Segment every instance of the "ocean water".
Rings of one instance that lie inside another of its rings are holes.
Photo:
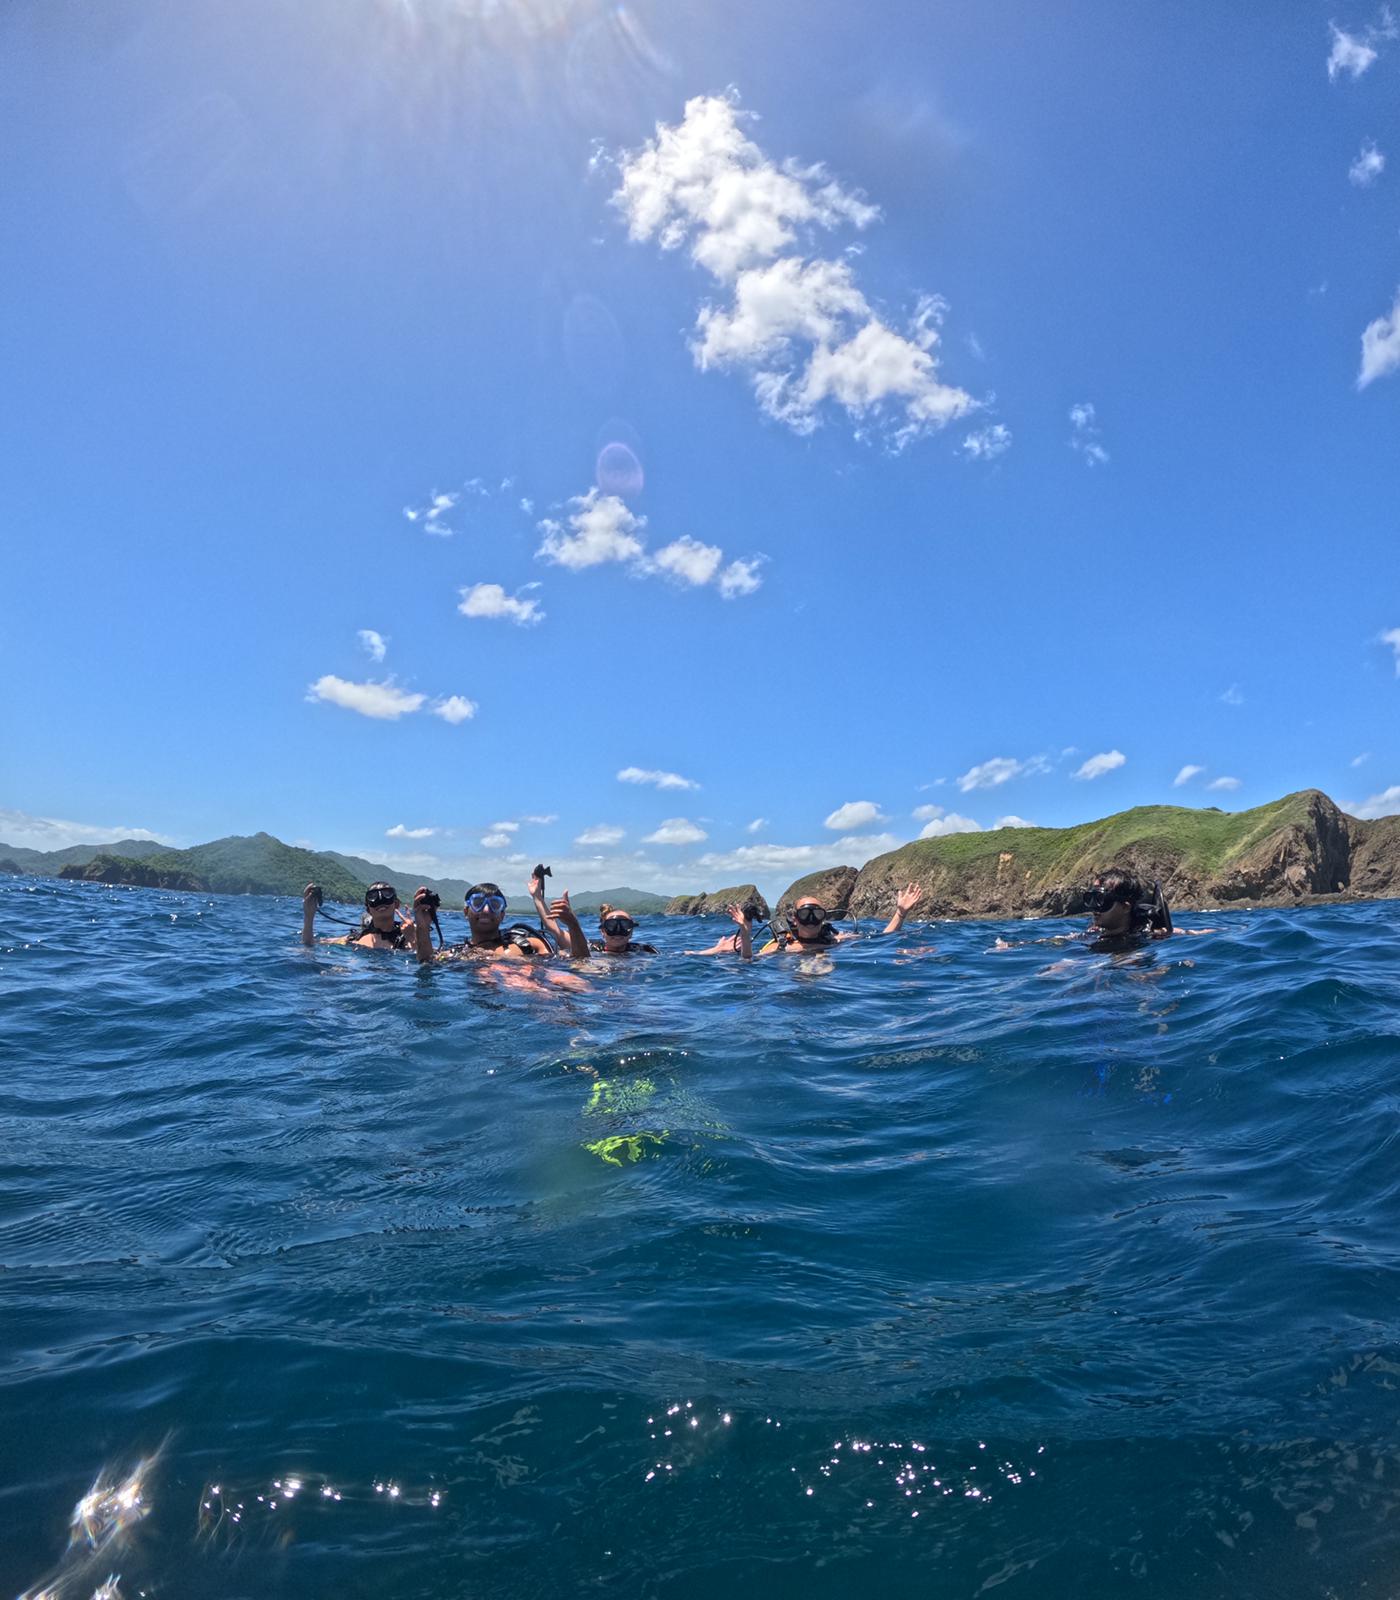
[[[393,956],[299,947],[292,901],[199,896],[0,879],[0,1593],[89,1598],[112,1576],[122,1596],[180,1597],[835,1596],[884,1585],[931,1596],[1390,1596],[1400,1583],[1400,904],[1182,917],[1218,931],[1114,959],[1071,946],[990,947],[1071,924],[924,924],[805,963],[680,959],[723,924],[648,923],[659,957],[589,972],[580,988],[532,980],[515,987]]]

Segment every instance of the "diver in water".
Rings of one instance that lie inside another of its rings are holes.
[[[602,939],[590,942],[592,953],[613,956],[625,956],[635,954],[656,954],[655,948],[649,944],[632,941],[632,935],[636,930],[636,922],[626,910],[620,907],[605,904],[600,908],[599,923]]]
[[[557,952],[543,930],[518,922],[502,927],[508,900],[497,884],[483,881],[468,889],[464,898],[464,911],[469,927],[469,938],[440,952],[434,951],[430,935],[433,906],[427,891],[420,890],[414,901],[414,931],[419,961],[474,958],[522,960],[550,959]],[[587,941],[566,892],[549,905],[549,925],[567,934],[570,956],[580,960],[589,954]]]
[[[314,934],[314,919],[323,902],[323,891],[315,884],[307,885],[303,897],[303,922],[301,942],[308,946],[319,943],[377,950],[409,950],[415,947],[413,924],[399,917],[400,902],[394,885],[378,881],[367,888],[364,899],[365,911],[360,927],[342,936],[317,940]]]
[[[809,953],[862,937],[857,931],[837,931],[819,900],[809,895],[796,901],[787,919],[788,929],[779,930],[776,916],[769,926],[774,938],[759,950],[759,957],[784,952]],[[895,910],[882,932],[887,934],[898,931],[911,911],[918,905],[922,892],[918,884],[911,881],[897,896]]]
[[[1084,934],[1100,948],[1112,948],[1121,943],[1140,943],[1172,936],[1175,930],[1159,880],[1148,891],[1136,875],[1125,869],[1115,867],[1095,876],[1084,896],[1085,909],[1091,912],[1093,920]]]
[[[1074,941],[1087,941],[1089,948],[1100,952],[1123,952],[1178,934],[1196,936],[1216,931],[1212,928],[1176,929],[1160,881],[1154,879],[1149,887],[1130,869],[1114,867],[1095,875],[1089,887],[1081,893],[1083,908],[1092,914],[1089,927],[1076,932],[1023,941],[1008,941],[999,937],[992,948],[999,951],[1029,944],[1062,944]]]

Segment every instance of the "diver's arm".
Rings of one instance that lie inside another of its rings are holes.
[[[537,874],[531,877],[528,887],[529,894],[542,925],[552,936],[557,944],[563,946],[564,934],[559,922],[552,916],[543,896],[543,879]]]
[[[910,882],[897,896],[895,911],[882,931],[887,934],[899,931],[908,914],[917,907],[922,893],[917,883]]]
[[[435,954],[430,933],[433,909],[427,898],[427,891],[421,888],[415,896],[413,906],[413,922],[415,941],[415,953],[420,963],[429,964],[433,962]]]
[[[307,946],[312,946],[316,942],[314,934],[314,919],[322,900],[322,891],[314,884],[308,884],[303,894],[303,922],[300,941]]]
[[[586,959],[590,954],[589,945],[578,918],[572,907],[567,890],[550,905],[549,909],[559,926],[567,931],[571,959]]]
[[[751,961],[753,957],[752,946],[752,932],[748,921],[741,906],[737,904],[731,904],[727,909],[730,919],[738,925],[739,956],[742,960]]]

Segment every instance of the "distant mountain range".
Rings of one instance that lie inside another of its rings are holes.
[[[179,851],[151,841],[124,840],[102,845],[82,845],[46,852],[0,843],[0,871],[6,861],[25,874],[232,894],[301,895],[307,883],[318,882],[329,900],[358,906],[370,882],[394,882],[405,902],[420,883],[438,892],[447,906],[459,907],[470,884],[460,879],[427,877],[338,852],[319,852],[289,845],[264,832],[250,836],[231,836]],[[635,914],[659,913],[667,903],[664,896],[624,887],[575,892],[570,899],[579,912],[595,912],[602,903],[622,905]],[[527,902],[524,887],[504,886],[514,909]],[[553,878],[546,884],[546,895],[553,893]]]

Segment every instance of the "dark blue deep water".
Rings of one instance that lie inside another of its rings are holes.
[[[1400,904],[1185,917],[1220,930],[1115,960],[1071,946],[990,951],[995,934],[1046,934],[1054,924],[917,926],[815,963],[682,960],[676,952],[720,924],[649,925],[660,957],[589,974],[585,991],[533,982],[520,992],[399,957],[299,947],[293,902],[203,897],[16,879],[0,885],[0,1596],[40,1588],[85,1600],[113,1573],[124,1596],[190,1597],[829,1596],[1390,1596],[1400,1586]],[[87,1525],[70,1548],[70,1516],[95,1484]]]

